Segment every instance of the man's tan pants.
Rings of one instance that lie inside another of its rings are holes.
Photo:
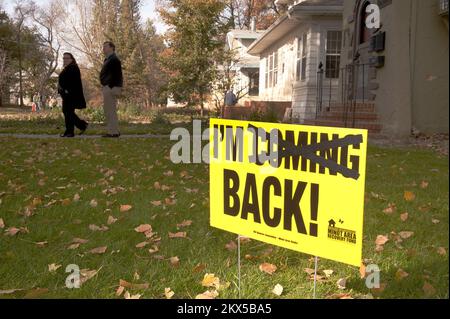
[[[104,102],[103,106],[106,120],[107,128],[107,134],[119,134],[118,122],[117,109],[117,100],[121,93],[122,88],[118,87],[111,88],[108,86],[103,86],[103,94]]]

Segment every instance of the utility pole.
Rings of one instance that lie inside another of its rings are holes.
[[[18,33],[18,49],[19,69],[19,99],[20,107],[22,107],[24,106],[23,97],[23,82],[22,63],[21,43],[21,33],[22,29],[23,19],[21,19],[19,24]]]

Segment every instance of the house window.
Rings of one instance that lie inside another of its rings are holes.
[[[268,88],[276,86],[278,82],[278,60],[279,62],[278,55],[278,51],[268,55],[266,62],[266,78],[265,80],[266,88]]]
[[[342,35],[341,31],[327,31],[326,50],[326,68],[325,72],[326,74],[326,78],[334,79],[339,77],[340,58],[341,52],[342,39]]]
[[[307,52],[307,34],[305,34],[300,38],[298,39],[296,69],[296,80],[305,80],[306,78],[306,74]]]

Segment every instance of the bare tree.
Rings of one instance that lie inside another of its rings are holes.
[[[47,6],[41,7],[37,6],[34,2],[30,1],[29,6],[32,20],[38,27],[40,41],[46,54],[45,66],[37,80],[37,89],[44,98],[45,100],[46,91],[45,89],[48,83],[58,66],[61,48],[61,40],[58,35],[64,18],[64,10],[60,1],[58,0],[52,0]]]

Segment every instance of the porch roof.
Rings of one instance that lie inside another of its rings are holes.
[[[343,8],[343,0],[302,0],[290,7],[287,13],[281,17],[273,24],[254,42],[250,46],[247,52],[252,55],[259,55],[283,36],[299,25],[303,22],[310,21],[316,16],[342,16]]]

